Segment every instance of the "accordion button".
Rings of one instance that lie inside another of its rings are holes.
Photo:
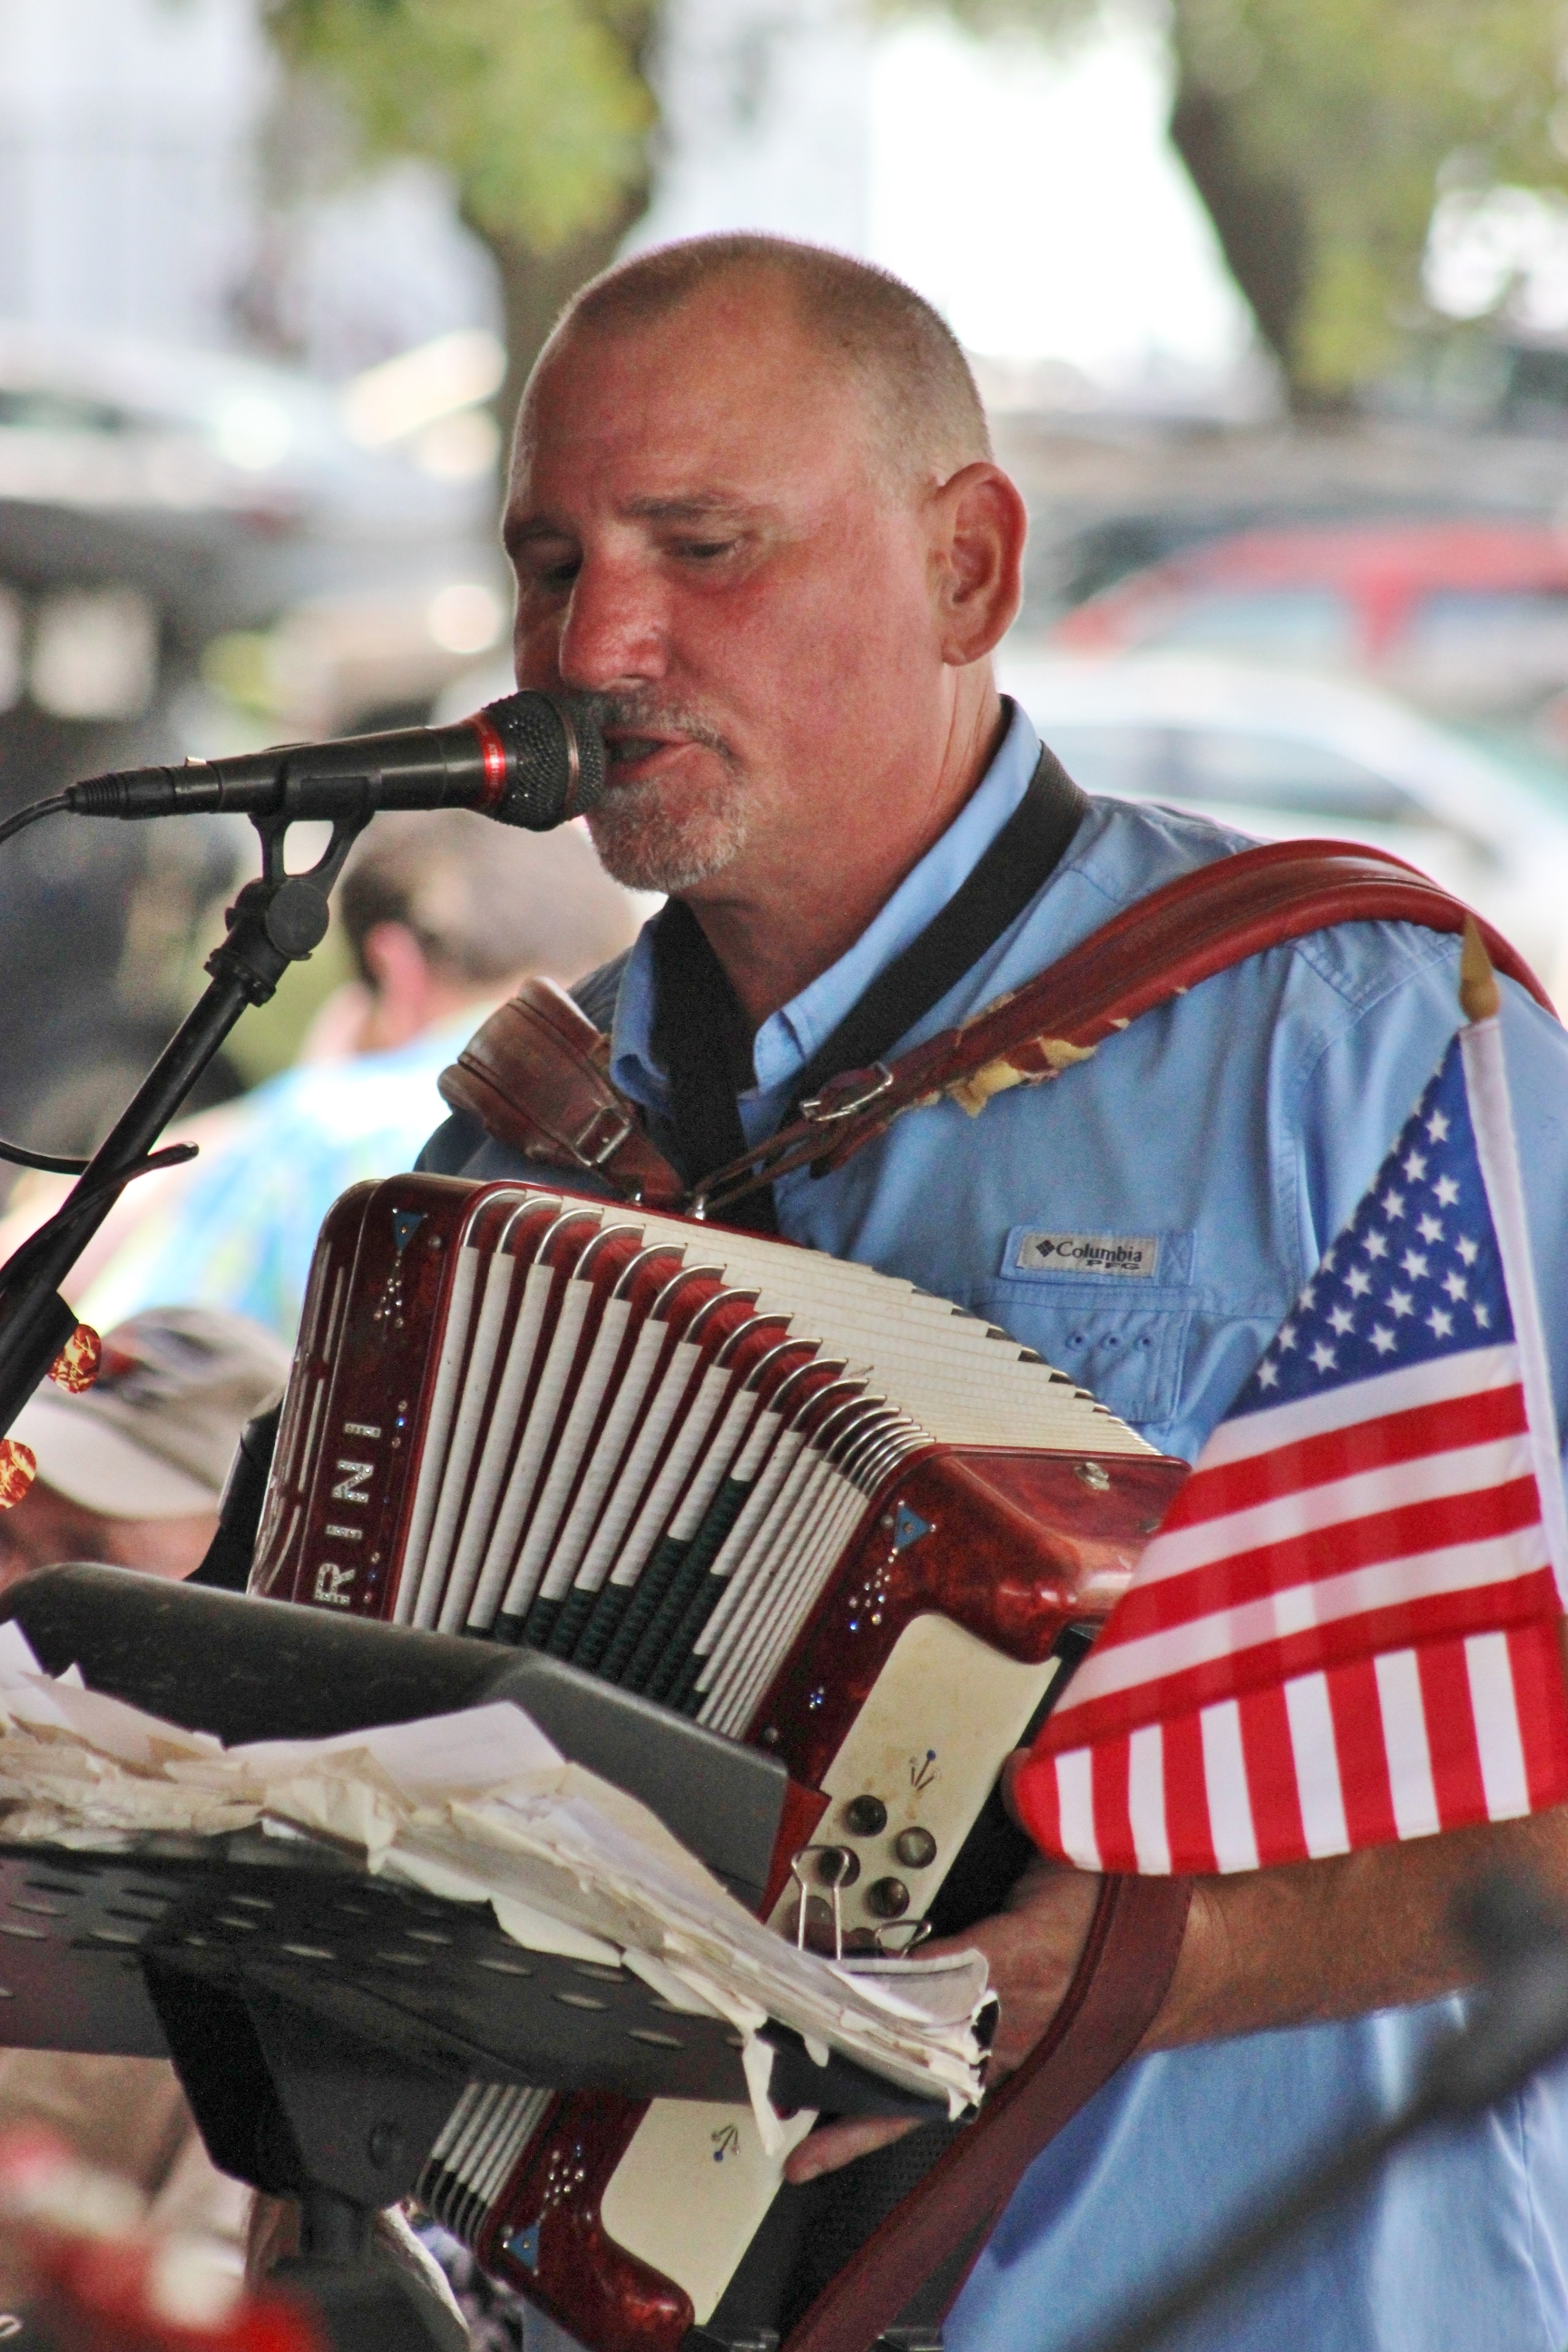
[[[828,1845],[818,1850],[817,1874],[824,1885],[844,1888],[854,1884],[860,1875],[860,1861],[852,1850],[846,1847]]]
[[[901,1880],[889,1876],[874,1881],[867,1890],[864,1899],[868,1909],[877,1916],[887,1919],[899,1918],[908,1910],[910,1899],[909,1890]]]
[[[900,1863],[911,1869],[924,1869],[933,1862],[937,1853],[937,1842],[930,1830],[916,1826],[902,1831],[895,1841],[894,1852]]]
[[[874,1795],[863,1794],[848,1801],[844,1808],[845,1825],[853,1835],[863,1837],[879,1836],[887,1826],[888,1813],[886,1804]]]

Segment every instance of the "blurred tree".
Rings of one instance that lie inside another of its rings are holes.
[[[1228,264],[1302,406],[1338,404],[1391,363],[1405,332],[1433,320],[1422,296],[1422,266],[1435,201],[1445,186],[1484,188],[1505,182],[1561,188],[1568,180],[1568,100],[1563,92],[1568,23],[1565,0],[1168,0],[1176,75],[1171,136],[1211,217]],[[1058,35],[1095,20],[1118,0],[945,0],[949,14],[982,33],[1011,26]]]
[[[649,199],[647,138],[656,109],[643,72],[656,0],[263,0],[263,18],[289,71],[332,95],[369,158],[416,154],[440,163],[453,177],[464,219],[491,249],[501,277],[509,364],[500,413],[510,415],[526,373],[563,299],[608,260]]]

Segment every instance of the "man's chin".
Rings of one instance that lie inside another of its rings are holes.
[[[602,864],[611,877],[626,888],[643,892],[670,894],[691,888],[726,871],[742,853],[747,828],[738,812],[730,809],[677,820],[659,809],[629,806],[630,793],[619,805],[614,790],[587,818],[588,828]]]

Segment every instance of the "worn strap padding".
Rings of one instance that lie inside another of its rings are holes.
[[[1020,2068],[986,2099],[975,2122],[963,2132],[826,2288],[788,2336],[783,2352],[867,2352],[940,2267],[966,2244],[977,2254],[1034,2158],[1137,2049],[1161,2007],[1175,1969],[1190,1902],[1189,1881],[1109,1875],[1103,1882],[1083,1953],[1056,2019]]]
[[[489,1016],[437,1082],[444,1099],[454,1108],[475,1118],[491,1137],[533,1160],[604,1175],[622,1193],[655,1207],[677,1207],[684,1195],[684,1181],[641,1131],[633,1108],[607,1077],[607,1041],[567,994],[545,978],[526,980],[516,995]]]
[[[1289,841],[1245,850],[1194,870],[1131,905],[1021,989],[880,1068],[846,1073],[822,1090],[815,1118],[782,1129],[755,1155],[709,1179],[703,1188],[712,1214],[721,1220],[724,1199],[807,1163],[819,1174],[835,1168],[884,1131],[901,1112],[951,1094],[973,1111],[1005,1087],[1049,1079],[1137,1016],[1257,954],[1319,930],[1349,922],[1391,921],[1457,934],[1472,917],[1466,906],[1402,861],[1378,850],[1328,841]],[[1494,965],[1522,986],[1550,1013],[1552,1002],[1521,957],[1491,926],[1475,918]]]

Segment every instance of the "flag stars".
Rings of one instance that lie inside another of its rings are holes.
[[[1462,1088],[1446,1062],[1444,1081],[1427,1089],[1359,1205],[1306,1280],[1250,1381],[1249,1406],[1277,1408],[1288,1398],[1326,1399],[1338,1387],[1374,1378],[1396,1385],[1407,1369],[1465,1349],[1492,1349],[1512,1328]]]

